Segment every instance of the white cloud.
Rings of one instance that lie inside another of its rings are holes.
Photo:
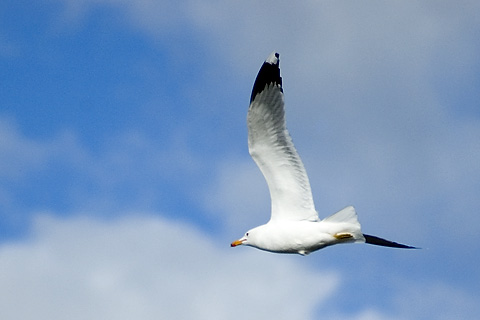
[[[81,15],[98,5],[119,8],[129,23],[157,40],[171,42],[179,33],[190,28],[222,67],[229,66],[226,72],[253,79],[263,58],[273,49],[280,50],[287,103],[287,119],[291,133],[309,172],[317,205],[323,217],[348,204],[356,205],[365,231],[379,231],[395,240],[432,248],[431,253],[421,252],[413,258],[391,252],[372,254],[371,266],[374,271],[398,257],[399,264],[419,277],[454,278],[451,273],[464,272],[464,265],[473,265],[469,254],[478,251],[478,204],[480,149],[480,125],[476,116],[460,116],[463,101],[449,102],[443,94],[454,85],[462,87],[459,96],[471,96],[471,81],[477,74],[478,43],[476,39],[478,2],[430,2],[373,2],[369,5],[311,1],[278,5],[278,1],[217,2],[95,1],[69,1],[71,16]],[[213,301],[222,301],[214,311],[218,318],[244,317],[250,309],[269,318],[271,309],[291,318],[300,318],[283,298],[301,286],[315,290],[305,279],[282,278],[299,282],[277,283],[277,275],[304,268],[283,256],[278,257],[241,248],[231,255],[218,248],[200,232],[178,224],[149,217],[120,219],[113,225],[86,218],[61,222],[53,218],[41,218],[36,226],[37,238],[28,243],[3,244],[0,250],[1,269],[8,270],[2,278],[2,301],[13,303],[0,311],[44,312],[54,318],[61,312],[103,318],[147,318],[168,312],[188,318],[211,317]],[[44,170],[58,157],[84,179],[72,189],[74,208],[87,213],[91,207],[113,213],[124,205],[118,186],[129,186],[143,198],[127,202],[133,208],[172,196],[157,192],[156,185],[180,182],[182,196],[197,198],[225,224],[229,237],[268,220],[269,202],[266,184],[250,158],[216,160],[219,166],[206,174],[204,164],[182,138],[162,146],[135,131],[112,138],[99,153],[87,152],[72,134],[59,135],[47,141],[28,139],[5,121],[0,127],[0,175],[10,181],[24,181],[33,172]],[[378,319],[433,317],[442,313],[455,317],[458,305],[464,306],[465,318],[474,314],[476,302],[467,291],[446,285],[411,284],[406,289],[399,285],[387,295],[398,295],[397,302],[383,308],[376,306],[374,301],[365,301],[357,313],[336,312],[337,318]],[[315,292],[311,301],[292,301],[307,317],[316,303],[333,291]],[[12,189],[0,189],[0,203],[12,202]],[[308,270],[320,284],[336,288],[337,274],[333,284],[314,272]],[[365,276],[343,265],[337,269],[351,277]],[[165,234],[178,242],[169,247],[160,242]],[[211,110],[225,106],[225,101],[211,100]],[[416,273],[412,266],[439,266]],[[261,271],[244,262],[259,261]],[[139,226],[146,233],[132,230],[126,224]],[[268,295],[285,293],[274,302]],[[253,275],[255,290],[251,291],[251,279],[244,274]],[[374,295],[384,293],[375,284]],[[318,260],[328,256],[329,252],[321,252]],[[477,287],[473,282],[464,287]],[[27,303],[33,308],[20,308]]]
[[[372,301],[353,312],[347,299],[345,306],[335,301],[336,295],[355,296],[350,290],[363,290],[355,286],[339,288],[344,271],[330,271],[318,266],[307,268],[309,257],[270,254],[249,248],[229,248],[227,243],[188,225],[145,214],[130,214],[114,220],[102,220],[89,217],[59,218],[42,212],[34,217],[29,237],[20,241],[4,243],[0,246],[0,316],[6,319],[118,319],[140,318],[145,319],[171,318],[194,319],[243,319],[248,318],[313,319],[322,314],[332,319],[348,318],[362,320],[425,318],[444,319],[474,317],[478,312],[478,297],[459,288],[439,283],[401,281],[396,283],[386,300],[387,306],[379,305]]]
[[[89,156],[79,143],[75,135],[66,131],[49,138],[41,139],[29,137],[23,134],[17,125],[14,119],[0,116],[0,217],[5,225],[22,225],[24,216],[22,211],[30,200],[30,194],[28,197],[20,191],[35,186],[38,191],[43,190],[41,186],[36,186],[38,182],[42,172],[47,172],[63,163],[67,163],[70,168],[78,168],[80,164],[84,164]],[[55,180],[58,176],[53,176],[48,179]]]
[[[104,146],[98,150],[90,149],[78,139],[77,133],[66,131],[44,138],[26,136],[11,118],[0,117],[0,193],[0,211],[6,221],[13,221],[25,216],[17,217],[18,210],[24,210],[29,207],[24,190],[29,190],[28,186],[35,180],[34,192],[39,192],[45,188],[51,188],[51,183],[63,186],[61,199],[67,199],[71,210],[86,212],[101,207],[107,215],[127,206],[136,208],[150,206],[169,195],[167,186],[183,186],[184,196],[188,197],[190,192],[196,187],[195,183],[204,172],[200,169],[204,160],[193,152],[186,141],[188,137],[181,133],[173,133],[163,141],[154,140],[139,131],[129,131],[111,137],[106,141],[96,141]],[[121,195],[122,191],[128,194],[128,201]],[[41,203],[36,209],[44,208],[45,203]]]
[[[262,175],[253,161],[249,156],[242,159],[223,159],[219,164],[215,175],[212,179],[210,185],[201,194],[202,202],[211,214],[222,221],[224,225],[224,233],[233,234],[239,237],[249,229],[256,226],[267,222],[270,218],[270,197],[266,183]]]
[[[338,319],[375,320],[385,319],[396,320],[419,319],[464,319],[475,318],[479,311],[479,298],[475,292],[471,292],[452,285],[448,285],[442,282],[430,283],[421,280],[414,282],[411,280],[404,279],[400,282],[396,281],[395,290],[383,304],[378,301],[353,312],[349,312],[339,309],[329,313],[325,313],[324,316],[334,320]],[[390,277],[387,282],[392,280]]]
[[[478,311],[478,297],[460,288],[436,282],[400,280],[395,273],[382,281],[396,284],[390,288],[384,306],[370,300],[359,306],[358,301],[351,304],[361,307],[359,311],[352,311],[348,299],[343,298],[341,303],[335,301],[337,296],[356,297],[350,290],[361,290],[358,286],[348,283],[340,288],[340,279],[362,274],[351,269],[351,264],[339,265],[337,271],[328,270],[311,261],[313,256],[306,257],[270,254],[249,248],[228,248],[228,239],[216,238],[191,226],[152,215],[129,213],[112,221],[79,215],[72,218],[59,218],[49,213],[35,213],[28,238],[11,242],[5,242],[0,245],[0,317],[7,319],[19,318],[24,319],[103,319],[107,318],[124,319],[138,318],[147,319],[169,318],[222,319],[243,319],[247,317],[286,319],[312,319],[319,315],[326,315],[332,319],[348,318],[362,320],[427,318],[448,319],[454,316],[465,318],[474,316]],[[378,281],[379,277],[364,273],[365,282]],[[378,290],[378,285],[373,284],[367,291]]]
[[[119,19],[159,41],[167,43],[174,52],[192,61],[192,52],[180,52],[186,48],[173,39],[187,40],[192,36],[222,65],[226,63],[239,74],[249,75],[272,50],[278,50],[292,64],[284,66],[291,87],[296,86],[305,90],[312,89],[303,85],[307,82],[318,84],[325,96],[322,100],[327,101],[332,93],[342,89],[345,100],[336,102],[335,112],[358,110],[357,105],[350,106],[349,100],[355,93],[372,92],[379,94],[378,89],[399,81],[407,89],[401,96],[417,94],[425,89],[425,82],[440,77],[457,80],[456,74],[471,72],[470,65],[476,61],[478,48],[475,31],[478,26],[476,14],[480,8],[477,1],[464,1],[461,6],[453,2],[444,2],[440,5],[434,1],[423,2],[375,1],[367,3],[305,1],[301,4],[275,1],[257,1],[225,2],[216,0],[202,1],[104,0],[58,0],[63,3],[66,18],[76,20],[81,19],[89,12],[104,7],[115,9],[111,13],[126,19]],[[317,101],[307,94],[306,101]]]
[[[399,318],[393,315],[389,314],[388,315],[380,312],[378,310],[372,309],[366,309],[353,314],[343,314],[339,313],[334,315],[329,315],[328,318],[334,320],[339,320],[349,318],[347,319],[354,320],[385,320],[383,319],[395,320],[408,319],[406,318]]]
[[[16,243],[3,243],[0,249],[0,316],[4,319],[159,319],[245,319],[252,315],[256,318],[291,319],[298,317],[304,319],[311,318],[314,309],[323,303],[338,288],[339,276],[335,272],[314,271],[303,266],[299,257],[273,255],[243,248],[229,249],[227,243],[218,244],[207,235],[187,225],[147,215],[137,215],[112,221],[103,221],[90,218],[59,219],[45,214],[35,217],[30,238]]]
[[[479,299],[476,293],[465,291],[457,287],[442,283],[426,284],[421,282],[414,284],[402,284],[403,288],[398,292],[398,296],[394,298],[395,303],[398,311],[404,315],[406,319],[420,319],[433,318],[441,320],[445,320],[455,318],[459,318],[463,319],[474,318],[478,315],[479,309]]]
[[[442,87],[450,87],[452,83],[470,83],[478,51],[474,30],[478,29],[478,1],[465,1],[461,7],[453,2],[388,2],[376,1],[369,4],[307,1],[302,4],[271,1],[224,2],[216,1],[187,1],[181,4],[165,1],[65,1],[68,5],[90,10],[100,5],[120,8],[132,25],[159,40],[172,40],[169,35],[188,30],[204,43],[204,47],[219,59],[218,64],[230,66],[230,71],[253,79],[263,58],[274,48],[281,53],[287,105],[287,120],[294,139],[306,163],[319,209],[326,215],[348,204],[360,205],[380,226],[402,216],[395,224],[404,226],[414,234],[421,234],[418,225],[432,222],[430,217],[417,215],[419,208],[430,204],[440,218],[434,222],[442,229],[448,226],[453,210],[459,224],[469,219],[469,213],[478,203],[474,195],[477,189],[480,127],[479,121],[456,118],[457,109],[442,98]],[[229,202],[229,212],[252,211],[254,206],[263,212],[265,204],[256,201],[250,209],[242,200],[257,192],[244,191],[244,182],[237,192],[231,184],[233,177],[227,177],[221,167],[217,186],[212,187],[224,204]],[[259,176],[243,171],[237,178]],[[444,202],[440,208],[434,208],[440,197]]]
[[[34,142],[22,136],[15,124],[4,118],[0,120],[0,175],[1,177],[10,179],[22,177],[30,170],[44,166],[45,164],[48,153],[48,147]]]

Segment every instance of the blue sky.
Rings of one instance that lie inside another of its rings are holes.
[[[223,319],[264,318],[289,319],[433,319],[474,318],[480,311],[479,243],[480,171],[480,43],[480,5],[475,1],[306,1],[299,3],[280,1],[204,1],[52,0],[43,2],[5,1],[0,5],[0,235],[0,318],[5,319],[151,319],[166,318]],[[247,151],[246,114],[253,81],[263,61],[273,49],[279,52],[286,102],[287,125],[309,174],[317,209],[322,218],[348,205],[355,205],[364,232],[424,248],[418,251],[396,250],[363,245],[335,246],[307,256],[274,255],[249,248],[229,248],[229,243],[251,228],[269,220],[269,199],[266,184]]]

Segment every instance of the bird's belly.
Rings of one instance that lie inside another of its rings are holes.
[[[277,227],[275,233],[265,244],[262,249],[273,252],[282,253],[299,253],[303,255],[307,254],[325,247],[329,245],[334,244],[335,240],[332,235],[323,231],[318,223],[308,222],[303,223],[299,222],[297,223],[290,223],[285,228]]]

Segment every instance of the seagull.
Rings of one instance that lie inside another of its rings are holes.
[[[271,218],[266,224],[254,228],[246,232],[243,237],[230,243],[232,248],[241,245],[251,246],[263,250],[276,253],[288,253],[305,255],[328,246],[344,243],[364,243],[395,248],[416,249],[416,247],[409,246],[362,233],[361,226],[357,218],[356,212],[353,206],[348,206],[328,217],[320,219],[314,205],[310,184],[305,168],[294,146],[290,135],[286,127],[283,91],[279,65],[279,53],[273,52],[265,61],[260,69],[253,86],[247,118],[249,153],[261,171],[268,185],[271,201]]]

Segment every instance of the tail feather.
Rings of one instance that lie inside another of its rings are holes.
[[[358,221],[356,212],[353,206],[349,206],[341,210],[322,220],[323,223],[327,224],[331,224],[331,228],[332,234],[337,240],[341,240],[342,243],[351,242],[365,242],[361,229],[361,225]]]
[[[356,212],[353,206],[348,206],[343,209],[335,213],[324,219],[323,220],[323,221],[328,222],[332,222],[336,223],[345,222],[356,224],[359,224]]]
[[[375,236],[364,234],[363,235],[365,239],[365,243],[375,245],[389,247],[397,248],[410,249],[419,249],[419,248],[398,243],[384,239]]]

